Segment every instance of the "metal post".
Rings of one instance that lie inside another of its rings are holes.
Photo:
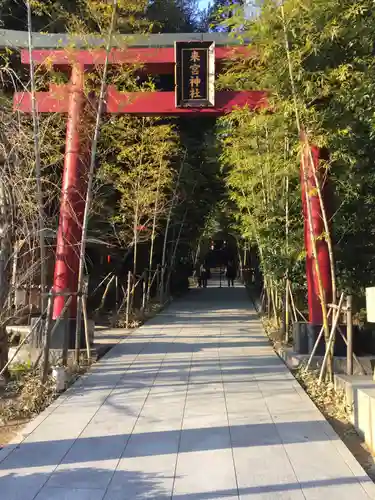
[[[51,292],[48,298],[48,303],[46,317],[44,327],[44,346],[43,359],[42,382],[45,383],[48,377],[49,361],[50,346],[51,334],[51,321],[53,298],[53,292]]]
[[[157,271],[156,269],[157,274],[156,281],[156,285],[157,295],[159,302],[161,302],[160,285],[160,264],[157,265]]]
[[[68,307],[67,304],[69,300],[69,296],[67,294],[65,297],[65,304],[64,306],[66,310],[65,309],[64,318],[64,338],[63,342],[62,359],[63,366],[67,366],[68,362],[69,338],[69,334],[70,334],[68,325],[69,313]],[[71,298],[70,301],[72,300]]]
[[[88,320],[87,303],[87,299],[86,290],[81,297],[82,305],[83,317],[84,321],[85,337],[86,346],[87,358],[88,364],[91,364],[91,349],[89,333],[89,324]]]
[[[288,275],[286,279],[285,300],[285,317],[284,315],[285,323],[285,342],[288,343],[289,339],[289,333],[290,313],[290,301],[289,280]]]
[[[83,181],[84,176],[82,170],[83,163],[80,158],[80,129],[84,100],[83,88],[84,80],[84,68],[79,64],[73,64],[70,83],[69,104],[66,137],[66,146],[61,198],[59,225],[57,236],[56,257],[53,288],[56,294],[53,309],[53,319],[57,319],[64,307],[65,298],[58,293],[69,289],[74,294],[77,290],[77,280],[79,264],[79,244],[81,237],[84,204]],[[75,295],[70,308],[70,317],[74,318],[76,314],[76,297]]]
[[[353,375],[353,333],[352,310],[352,296],[348,294],[346,303],[347,325],[347,375]]]
[[[317,194],[313,194],[316,190],[315,181],[310,160],[305,162],[308,172],[308,193],[305,192],[304,173],[301,159],[301,180],[302,200],[304,220],[304,237],[306,253],[306,274],[308,290],[308,299],[309,319],[310,323],[317,324],[321,324],[323,319],[319,293],[319,288],[318,281],[315,270],[315,265],[313,255],[313,246],[309,231],[309,225],[307,207],[307,196],[309,196],[312,216],[312,230],[315,239],[317,251],[317,258],[320,270],[327,303],[331,302],[332,294],[332,286],[329,255],[327,243],[321,236],[324,232],[324,227],[319,198]],[[319,161],[320,149],[312,145],[311,152],[316,169],[319,170]],[[323,189],[323,198],[325,194]]]
[[[119,290],[118,277],[116,274],[115,283],[116,291],[115,289],[116,304],[116,311],[118,311],[119,307]]]
[[[130,312],[131,294],[132,274],[130,270],[128,273],[127,292],[126,312],[126,328],[129,328],[129,320]]]
[[[149,271],[145,270],[143,276],[142,298],[142,311],[145,311],[146,307],[147,294],[148,276],[148,272]]]

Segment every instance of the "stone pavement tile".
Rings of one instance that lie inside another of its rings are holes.
[[[216,496],[214,492],[227,492],[224,498],[238,498],[234,466],[233,465],[232,453],[230,449],[222,449],[218,450],[204,451],[186,453],[180,452],[178,458],[174,489],[172,499],[182,499],[186,495],[186,499],[203,499],[207,498],[216,499],[220,499],[224,497]]]
[[[107,497],[111,499],[117,498],[125,500],[133,500],[139,498],[171,498],[177,454],[159,455],[152,455],[132,458],[128,457],[123,457],[120,461],[108,489]]]
[[[88,426],[101,426],[105,427],[112,428],[114,434],[125,432],[127,432],[128,426],[132,424],[134,425],[134,418],[128,418],[121,408],[117,408],[108,404],[101,407],[92,418]]]
[[[321,431],[326,434],[330,432],[331,426],[326,427],[325,425],[327,422],[322,414],[316,411],[316,408],[305,408],[304,405],[300,405],[300,409],[297,413],[294,409],[273,410],[272,407],[269,412],[275,424],[283,424],[296,422],[299,423],[305,422],[306,423],[310,422],[319,423],[321,427]],[[336,440],[338,436],[334,434],[330,436]]]
[[[95,461],[87,460],[88,461],[72,464],[63,464],[59,465],[51,476],[47,484],[48,487],[63,488],[69,485],[70,488],[77,489],[100,489],[104,491],[108,486],[118,463],[118,459],[112,459],[110,460]]]
[[[227,408],[228,414],[231,416],[237,414],[244,416],[248,416],[251,420],[253,414],[265,414],[269,416],[270,414],[268,407],[266,403],[259,392],[249,393],[238,393],[236,394],[228,392],[225,388],[225,397]]]
[[[122,415],[117,415],[110,412],[106,412],[107,420],[105,420],[103,413],[101,421],[93,421],[84,429],[80,435],[80,439],[89,438],[95,438],[99,436],[103,437],[107,436],[111,438],[111,436],[118,436],[118,438],[124,441],[129,437],[134,427],[136,421],[136,417],[129,417]]]
[[[145,492],[137,490],[131,490],[124,489],[120,491],[118,490],[113,491],[109,490],[103,500],[143,500],[147,499],[158,500],[170,500],[170,495],[166,495],[160,494],[160,495],[152,491],[150,492]]]
[[[256,500],[305,500],[305,497],[303,493],[300,489],[296,490],[291,489],[291,490],[286,489],[285,491],[272,491],[264,493],[263,491],[269,489],[268,487],[262,488],[257,487],[253,488],[245,488],[239,489],[240,494],[239,497],[240,500],[252,500],[256,497]]]
[[[275,445],[281,444],[281,440],[276,427],[273,422],[267,421],[248,424],[246,421],[240,422],[236,421],[234,424],[230,423],[230,431],[231,441],[233,449],[246,447],[250,448],[255,447],[262,447],[266,448]]]
[[[178,397],[174,400],[170,400],[167,404],[161,400],[156,402],[155,399],[150,398],[142,410],[137,422],[137,433],[141,429],[142,431],[147,429],[158,430],[180,429],[181,427],[185,402],[182,397]]]
[[[86,489],[62,488],[44,487],[34,500],[103,500],[105,490]]]
[[[114,409],[122,412],[123,416],[138,416],[148,396],[150,390],[148,387],[144,388],[143,387],[139,389],[134,389],[131,391],[127,391],[123,389],[119,389],[112,393],[107,399],[100,409]]]
[[[325,443],[323,436],[318,435],[314,438],[308,440],[304,443],[299,433],[294,437],[288,435],[289,444],[283,444],[305,495],[308,500],[314,500],[326,498],[338,500],[355,499],[362,500],[369,498],[352,472],[327,437]],[[365,473],[362,478],[365,479]],[[286,439],[284,435],[283,440]]]
[[[173,495],[173,500],[232,500],[238,500],[238,492],[236,487],[232,489],[220,490],[216,490],[212,492],[204,492],[181,494]]]
[[[43,467],[32,467],[30,464],[29,467],[10,469],[5,472],[0,472],[0,498],[6,500],[34,500],[36,495],[46,482],[48,479],[55,466]]]
[[[193,404],[191,400],[186,406],[184,416],[185,414],[185,419],[193,418],[195,419],[201,417],[203,420],[203,417],[209,418],[218,416],[226,419],[226,407],[224,398],[215,398],[206,397],[198,399]]]
[[[228,427],[226,421],[220,421],[216,427],[211,426],[209,427],[205,427],[206,424],[198,420],[193,424],[197,427],[187,428],[186,429],[184,420],[184,427],[182,431],[179,452],[191,454],[193,452],[210,451],[231,449],[230,436]]]
[[[48,447],[50,442],[70,442],[71,446],[80,435],[87,425],[87,423],[77,422],[76,421],[70,422],[66,418],[64,423],[55,424],[53,421],[46,421],[43,426],[32,433],[25,439],[23,443],[27,443],[30,445],[33,443],[41,448]],[[59,434],[56,433],[56,429],[59,429]],[[64,444],[61,448],[65,449]]]
[[[282,498],[288,498],[287,494],[292,498],[304,498],[299,483],[285,451],[281,443],[276,445],[262,446],[236,447],[233,449],[233,453],[238,484],[240,494],[240,498],[260,498],[278,498],[277,494]]]
[[[74,443],[74,439],[60,440],[54,439],[49,441],[37,442],[39,441],[33,442],[32,435],[25,440],[6,458],[0,463],[0,477],[4,476],[3,472],[9,471],[13,469],[26,469],[29,467],[47,467],[54,468],[62,460]],[[1,490],[1,484],[0,485],[0,492]],[[2,481],[0,478],[0,484]]]
[[[119,459],[124,449],[129,437],[127,434],[121,434],[119,435],[98,435],[94,437],[81,437],[75,441],[73,445],[61,463],[71,465],[93,461],[98,462],[102,461]]]
[[[150,430],[142,432],[137,432],[137,427],[136,427],[123,453],[121,458],[130,458],[154,456],[173,455],[177,454],[180,435],[180,429],[175,429],[163,431],[154,431]]]
[[[220,413],[215,411],[211,414],[204,413],[202,414],[191,415],[188,417],[184,416],[183,425],[183,433],[188,431],[194,433],[193,431],[200,432],[204,429],[227,429],[228,425],[227,416],[225,412]]]
[[[327,500],[325,499],[334,500],[367,500],[375,498],[367,494],[364,489],[361,488],[358,482],[354,482],[353,477],[349,476],[323,481],[325,480],[312,480],[307,483],[302,482],[301,485],[306,500]]]

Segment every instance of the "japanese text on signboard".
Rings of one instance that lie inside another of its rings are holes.
[[[182,96],[184,100],[198,100],[207,99],[207,50],[194,48],[190,49],[183,49],[182,65],[183,81],[183,94]]]
[[[176,81],[175,92],[175,101],[177,107],[213,107],[215,102],[215,46],[214,42],[206,41],[197,41],[195,42],[175,42]]]

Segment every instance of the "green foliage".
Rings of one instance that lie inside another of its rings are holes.
[[[134,243],[134,233],[138,240],[147,240],[151,237],[152,225],[156,200],[158,200],[157,222],[159,227],[167,206],[173,178],[173,172],[171,166],[171,159],[177,154],[177,138],[172,125],[157,118],[118,116],[108,120],[102,130],[102,146],[104,153],[99,176],[107,184],[111,184],[115,190],[119,193],[118,202],[114,210],[112,220],[117,228],[117,232],[125,246]]]
[[[299,259],[303,246],[300,211],[298,177],[298,165],[289,143],[292,139],[287,136],[283,116],[277,113],[271,114],[255,114],[247,109],[234,112],[220,121],[221,128],[219,136],[223,145],[222,162],[230,197],[235,207],[234,211],[239,233],[259,249],[264,275],[270,278],[276,283],[280,283],[288,268],[297,282],[301,276],[292,274],[294,270],[299,270]],[[288,226],[289,238],[285,235],[286,221],[286,203],[287,199],[289,204]]]
[[[243,231],[268,243],[278,257],[272,261],[271,254],[264,255],[263,266],[280,276],[282,268],[288,265],[300,267],[303,245],[299,215],[298,165],[291,169],[287,168],[292,183],[290,199],[292,213],[288,258],[283,265],[281,261],[285,238],[285,220],[282,216],[281,206],[284,202],[281,186],[286,167],[282,137],[288,136],[291,148],[290,155],[296,157],[298,152],[298,134],[295,118],[297,112],[311,143],[329,149],[329,161],[322,165],[322,175],[329,175],[332,191],[330,211],[332,215],[334,244],[339,286],[362,294],[364,286],[370,284],[375,270],[375,246],[372,229],[374,225],[375,177],[373,166],[375,102],[373,98],[375,75],[374,46],[375,28],[373,2],[369,0],[285,0],[282,5],[270,0],[259,1],[259,16],[248,21],[235,16],[224,21],[224,26],[243,31],[241,35],[252,40],[253,54],[246,59],[242,57],[230,63],[220,82],[222,87],[238,89],[267,89],[274,117],[261,118],[269,122],[270,172],[264,157],[264,136],[261,137],[259,163],[255,162],[253,146],[243,152],[242,145],[247,145],[245,132],[241,134],[243,116],[247,116],[246,112],[239,112],[240,119],[229,118],[231,136],[225,143],[230,147],[224,159],[229,168],[228,183],[237,206]],[[262,189],[259,185],[259,175],[261,171],[277,192],[277,197],[268,192],[267,209],[263,214],[260,201]],[[247,117],[244,130],[248,131],[250,142],[254,129],[251,117]],[[246,192],[242,197],[238,190],[242,182]],[[254,202],[247,200],[250,192],[255,193]],[[287,56],[286,40],[289,48],[290,61]],[[250,212],[245,213],[250,203]]]

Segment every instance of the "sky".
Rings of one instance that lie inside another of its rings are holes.
[[[209,0],[200,0],[199,3],[200,8],[206,8],[209,2]]]

